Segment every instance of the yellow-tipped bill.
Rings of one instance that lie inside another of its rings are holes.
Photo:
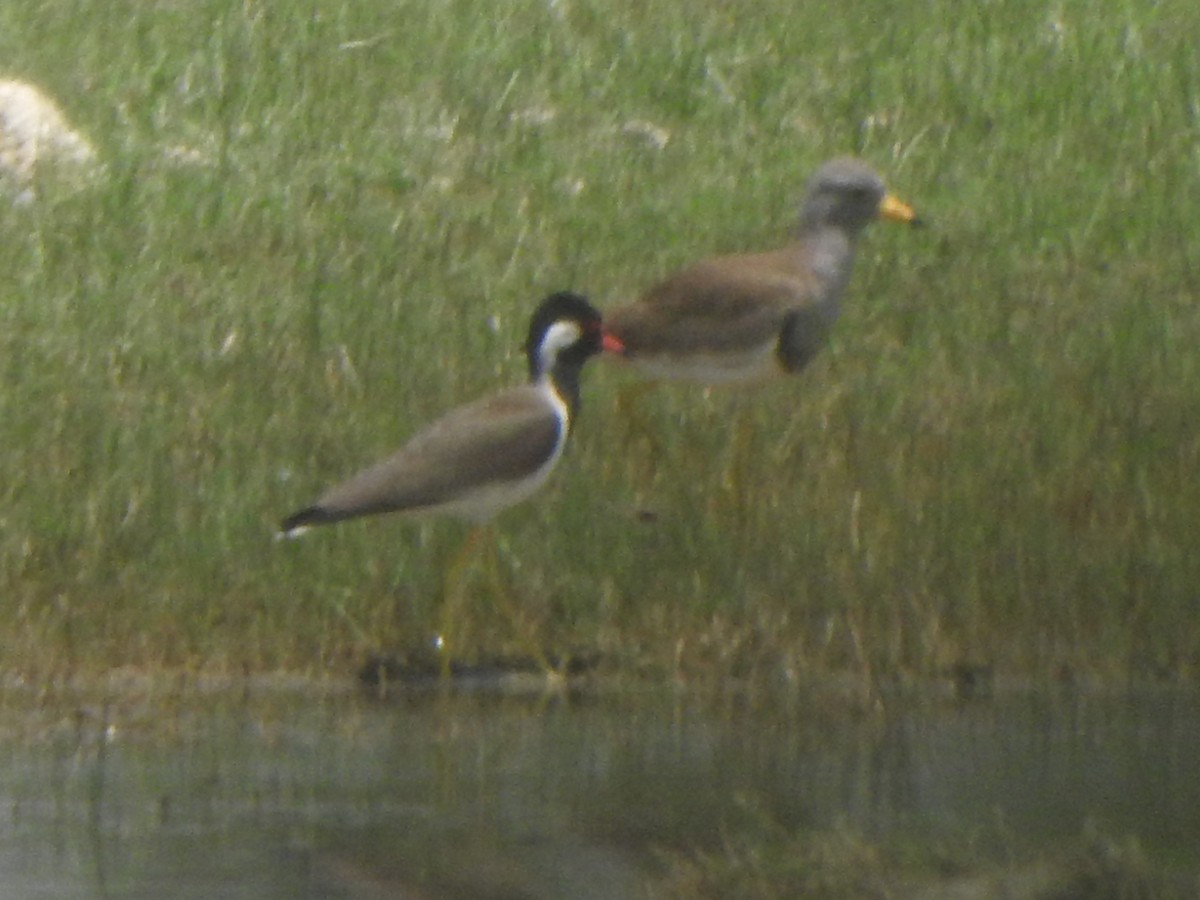
[[[917,216],[913,208],[888,192],[880,203],[879,214],[882,218],[897,222],[912,223],[917,222]]]

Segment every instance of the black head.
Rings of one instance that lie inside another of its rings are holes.
[[[525,349],[527,354],[531,380],[537,380],[545,374],[562,368],[578,370],[588,358],[600,352],[605,345],[601,314],[581,295],[569,292],[558,292],[546,297],[540,304],[532,317]]]

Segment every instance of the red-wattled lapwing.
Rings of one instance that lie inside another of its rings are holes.
[[[580,373],[587,359],[603,350],[619,352],[622,345],[604,331],[600,314],[580,295],[563,292],[546,297],[532,316],[526,346],[530,383],[501,391],[455,409],[417,433],[398,452],[326,491],[315,503],[288,516],[281,524],[281,536],[295,536],[312,526],[381,513],[442,514],[466,519],[483,527],[500,511],[532,495],[542,486],[561,455],[579,404]],[[447,592],[465,564],[482,528],[476,527],[447,577]]]
[[[880,176],[865,163],[854,158],[838,158],[822,164],[808,181],[793,241],[773,251],[706,258],[668,276],[635,301],[605,313],[606,328],[624,344],[623,359],[652,379],[680,380],[712,385],[757,381],[774,375],[800,372],[819,351],[839,314],[840,302],[850,277],[859,233],[876,217],[916,224],[914,209],[888,193]],[[739,425],[734,435],[743,435],[744,427]]]
[[[799,372],[819,350],[839,314],[840,302],[851,273],[857,239],[864,227],[877,217],[911,223],[918,221],[911,207],[887,193],[883,181],[866,163],[852,158],[840,158],[824,163],[808,181],[794,241],[774,251],[707,258],[669,276],[635,301],[606,312],[606,329],[624,344],[623,358],[652,378],[691,381],[709,385],[756,380],[773,374]]]

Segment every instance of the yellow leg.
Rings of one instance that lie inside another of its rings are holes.
[[[637,468],[635,476],[639,482],[648,485],[654,479],[659,463],[666,455],[665,448],[649,418],[645,413],[640,402],[642,396],[657,384],[653,381],[638,381],[625,386],[617,391],[616,402],[617,415],[626,423],[625,447],[632,449],[640,443],[645,445],[645,454],[633,460]]]
[[[749,417],[744,406],[739,405],[734,417],[733,429],[728,451],[728,459],[722,477],[722,486],[740,504],[742,500],[750,459],[749,448],[751,432]]]
[[[467,576],[473,563],[483,554],[484,574],[493,597],[514,629],[525,649],[536,665],[549,672],[550,667],[535,637],[531,635],[528,626],[500,572],[497,539],[491,525],[482,525],[472,529],[447,571],[443,584],[443,605],[437,638],[443,677],[448,675],[460,634],[457,621],[462,609]]]
[[[732,544],[742,553],[749,552],[751,548],[746,542],[752,540],[753,533],[751,524],[755,516],[755,504],[748,495],[760,481],[754,477],[751,468],[755,463],[752,452],[753,434],[752,420],[745,406],[738,406],[732,417],[732,434],[727,447],[726,460],[723,470],[720,474],[720,489],[716,494],[713,514],[721,520]]]
[[[436,641],[441,657],[443,675],[447,675],[452,658],[452,652],[457,639],[456,622],[462,603],[465,578],[476,555],[479,542],[488,526],[477,526],[472,528],[459,551],[448,568],[443,581],[443,595],[442,609]]]
[[[551,671],[551,667],[542,650],[536,635],[532,633],[527,621],[500,571],[499,560],[498,542],[493,541],[488,548],[487,573],[492,594],[513,629],[525,652],[540,669],[547,672]]]

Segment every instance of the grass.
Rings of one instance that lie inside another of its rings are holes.
[[[758,814],[735,832],[732,828],[718,846],[711,849],[661,852],[664,873],[649,892],[654,898],[738,898],[744,900],[783,898],[906,898],[910,900],[957,897],[999,898],[1014,897],[1142,898],[1152,900],[1189,897],[1195,892],[1197,875],[1152,858],[1134,836],[1113,837],[1088,824],[1081,834],[1034,848],[999,825],[973,829],[949,839],[920,846],[904,839],[877,840],[844,826],[823,830],[786,828]]]
[[[338,670],[376,649],[427,640],[437,620],[442,569],[466,531],[452,522],[362,521],[283,545],[271,541],[276,520],[448,407],[524,375],[518,350],[528,312],[544,292],[570,286],[612,304],[699,254],[774,245],[789,231],[804,178],[824,158],[851,151],[870,159],[934,225],[923,232],[872,226],[832,346],[800,379],[734,395],[668,386],[644,398],[663,455],[632,443],[612,399],[627,373],[597,364],[586,373],[584,418],[550,490],[499,520],[505,560],[527,618],[522,636],[494,608],[480,579],[463,627],[467,654],[509,653],[531,639],[551,652],[599,652],[618,669],[652,676],[789,678],[829,671],[930,673],[966,659],[1024,673],[1195,676],[1200,658],[1196,510],[1200,509],[1200,315],[1195,261],[1200,70],[1191,41],[1200,17],[1191,3],[853,3],[840,5],[535,2],[417,4],[50,2],[0,10],[0,45],[8,72],[46,88],[104,156],[107,176],[90,186],[46,182],[32,207],[0,207],[0,421],[0,590],[5,668],[28,673],[143,667]],[[743,410],[751,424],[737,483],[724,483],[731,418]]]

